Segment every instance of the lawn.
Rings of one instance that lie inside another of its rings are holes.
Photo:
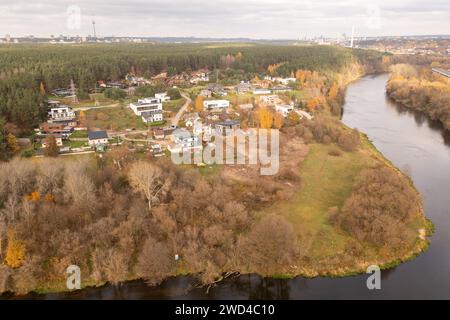
[[[64,147],[69,147],[73,149],[75,148],[79,148],[88,146],[88,142],[86,141],[64,141],[63,143]]]
[[[147,129],[147,125],[143,122],[141,118],[136,116],[129,108],[123,106],[121,107],[112,108],[94,109],[90,110],[86,112],[86,118],[87,126],[91,129],[109,130],[122,131],[126,129],[132,129],[143,130]]]
[[[163,107],[164,111],[169,111],[174,113],[178,112],[185,102],[185,99],[181,98],[182,99],[173,100],[166,102],[164,102]]]
[[[88,132],[86,131],[75,131],[69,136],[72,138],[82,139],[86,138],[87,140],[88,136]]]
[[[289,200],[275,205],[266,210],[263,214],[270,212],[282,215],[292,223],[302,243],[303,254],[307,255],[312,261],[318,261],[332,257],[338,252],[343,251],[349,237],[343,234],[338,233],[337,229],[328,223],[328,213],[330,208],[335,207],[341,208],[345,201],[351,194],[355,179],[362,170],[375,163],[374,159],[364,150],[351,153],[344,152],[339,156],[330,156],[329,152],[339,147],[332,145],[316,144],[311,146],[310,152],[300,166],[301,186],[298,192]]]

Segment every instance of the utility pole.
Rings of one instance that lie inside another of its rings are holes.
[[[71,79],[70,88],[71,93],[74,105],[75,104],[79,103],[78,102],[78,98],[77,98],[75,85],[73,79]]]
[[[95,20],[93,20],[92,23],[93,27],[94,39],[97,40],[96,31],[95,24]]]

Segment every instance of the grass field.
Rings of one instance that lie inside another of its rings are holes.
[[[307,236],[309,244],[303,249],[308,250],[308,256],[315,259],[321,259],[343,249],[346,241],[346,236],[337,233],[336,229],[327,223],[329,209],[333,207],[340,208],[351,194],[354,181],[363,168],[367,168],[376,161],[364,152],[347,153],[343,151],[341,156],[332,156],[327,154],[338,147],[331,145],[316,144],[311,146],[310,152],[300,166],[301,188],[290,200],[271,207],[269,211],[285,216],[293,225],[300,238]]]
[[[132,129],[143,130],[147,129],[147,125],[143,122],[141,118],[136,116],[128,107],[122,106],[124,107],[111,108],[97,109],[93,109],[86,112],[86,121],[89,128],[92,129],[94,128],[102,130],[113,130],[120,131],[124,130],[128,128]]]
[[[358,243],[364,247],[363,255],[357,259],[348,254],[346,250],[350,245],[355,244],[356,240],[329,223],[330,209],[334,207],[341,208],[352,192],[355,179],[362,170],[381,162],[388,166],[392,167],[372,145],[364,137],[362,147],[357,152],[344,152],[339,156],[333,156],[328,153],[338,147],[334,145],[313,144],[309,153],[300,166],[301,185],[298,191],[287,201],[276,204],[261,212],[261,216],[270,213],[282,215],[292,224],[299,239],[301,260],[297,264],[303,268],[296,273],[313,276],[321,274],[343,275],[347,272],[353,273],[364,265],[368,260],[380,265],[386,265],[393,262],[381,257],[377,248],[365,243]],[[416,231],[423,226],[423,219],[418,217],[416,221],[412,222],[410,227]],[[411,252],[416,245],[412,243]],[[403,255],[400,259],[408,259]]]

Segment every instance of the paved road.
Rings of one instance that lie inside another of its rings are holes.
[[[101,106],[97,106],[81,107],[73,107],[74,111],[85,111],[97,109],[111,108],[115,108],[122,107],[125,105],[118,103],[114,104],[113,104]]]
[[[185,104],[181,107],[177,114],[172,118],[171,123],[172,121],[172,126],[178,126],[178,124],[181,118],[186,111],[192,101],[189,96],[185,93],[182,92],[181,94],[184,99],[186,99],[186,100]]]

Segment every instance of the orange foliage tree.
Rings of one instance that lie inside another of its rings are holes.
[[[199,97],[198,95],[195,101],[195,110],[198,112],[203,112],[204,110],[204,100],[203,96],[199,95]]]
[[[25,259],[26,247],[24,242],[16,238],[16,234],[14,230],[8,230],[8,243],[6,252],[5,261],[6,265],[12,268],[19,268],[23,263]]]

